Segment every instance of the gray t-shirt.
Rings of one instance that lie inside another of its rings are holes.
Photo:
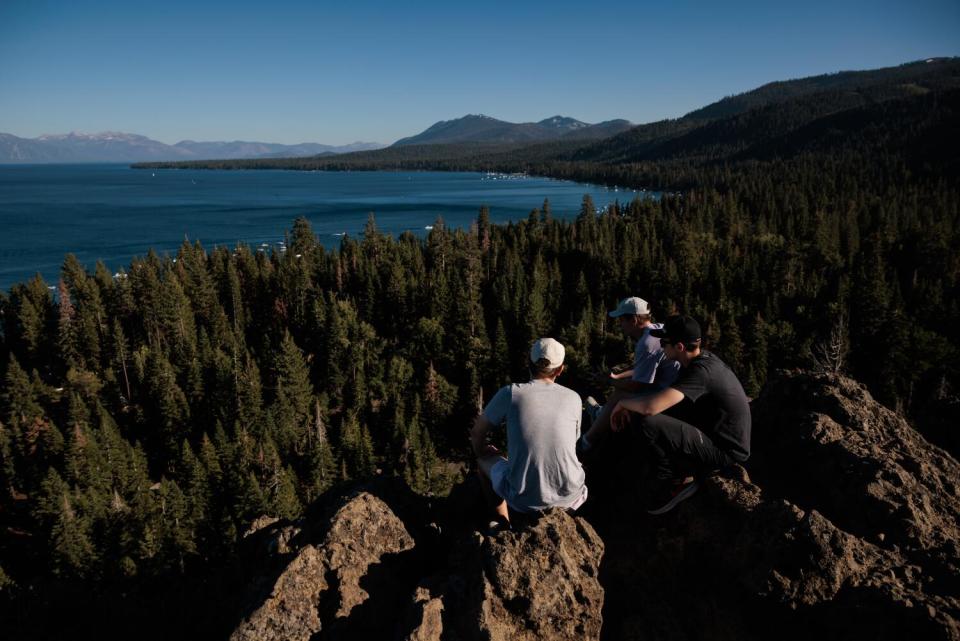
[[[649,335],[651,329],[662,329],[663,323],[653,323],[645,328],[644,333],[636,342],[632,380],[641,383],[653,384],[657,389],[663,389],[671,385],[676,379],[679,374],[680,364],[675,360],[665,360],[665,355],[660,343],[660,339]]]
[[[580,434],[582,408],[580,396],[572,390],[556,383],[535,380],[527,383],[509,385],[499,389],[482,413],[494,426],[506,422],[509,472],[506,481],[506,499],[510,506],[520,511],[534,511],[554,507],[568,507],[577,502],[586,492],[584,471],[576,455],[575,447]]]

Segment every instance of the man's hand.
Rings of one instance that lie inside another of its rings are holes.
[[[478,458],[483,458],[491,456],[501,456],[501,451],[497,447],[492,444],[487,443],[478,454]]]
[[[618,402],[611,413],[610,420],[611,431],[618,432],[625,428],[630,423],[630,412],[625,408],[621,402]]]

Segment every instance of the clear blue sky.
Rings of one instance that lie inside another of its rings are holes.
[[[342,143],[359,140],[389,143],[420,131],[437,121],[479,112],[513,122],[534,121],[560,113],[590,122],[622,117],[638,123],[678,116],[723,97],[774,81],[843,70],[876,68],[936,56],[960,56],[960,0],[753,2],[724,1],[526,2],[375,2],[352,0],[347,2],[123,0],[0,0],[0,131],[29,138],[45,133],[120,131],[139,133],[171,144],[183,139]]]

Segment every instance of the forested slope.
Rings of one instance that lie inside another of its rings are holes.
[[[40,279],[16,286],[2,299],[5,384],[1,439],[5,521],[30,537],[6,542],[27,547],[28,555],[5,556],[5,570],[21,578],[39,570],[88,577],[184,570],[188,563],[227,553],[249,520],[263,513],[290,516],[336,481],[382,472],[405,475],[419,491],[444,491],[451,472],[441,461],[466,461],[466,429],[479,404],[503,382],[523,379],[526,347],[534,336],[554,335],[569,346],[570,384],[586,393],[589,369],[627,359],[628,347],[611,329],[604,312],[626,293],[644,295],[661,316],[676,309],[703,319],[710,342],[756,395],[771,368],[811,365],[819,341],[835,333],[853,347],[847,364],[889,404],[913,410],[941,400],[958,378],[953,352],[960,320],[957,304],[957,188],[942,181],[918,183],[906,176],[874,186],[851,174],[831,184],[813,163],[727,193],[698,189],[679,196],[642,200],[596,215],[589,201],[575,222],[554,221],[545,207],[517,225],[490,226],[484,212],[470,232],[447,230],[439,221],[426,239],[383,237],[371,221],[362,239],[346,239],[338,251],[324,251],[304,219],[296,222],[285,254],[184,245],[174,261],[151,255],[133,262],[125,277],[113,279],[102,267],[91,275],[68,256],[56,299]]]
[[[0,582],[16,595],[66,586],[112,586],[119,591],[194,576],[233,556],[238,540],[253,519],[265,514],[290,518],[339,481],[397,473],[424,494],[446,492],[468,458],[466,432],[478,408],[502,383],[525,379],[525,355],[530,339],[549,334],[566,343],[571,370],[565,382],[586,395],[590,370],[629,359],[629,348],[605,314],[624,295],[643,295],[661,318],[674,310],[701,318],[710,343],[755,396],[775,368],[841,369],[867,384],[880,402],[903,411],[930,439],[957,452],[960,314],[960,188],[957,178],[958,91],[947,88],[891,97],[827,114],[804,98],[735,115],[663,142],[659,155],[615,162],[562,160],[562,144],[539,147],[537,152],[475,148],[473,157],[432,158],[430,150],[404,147],[398,168],[519,169],[560,177],[672,189],[661,199],[638,199],[600,213],[588,199],[574,220],[555,219],[548,204],[532,203],[529,219],[505,226],[490,225],[483,209],[471,230],[450,230],[438,220],[427,238],[383,236],[372,219],[363,236],[326,251],[303,219],[294,222],[285,253],[183,244],[174,260],[148,254],[115,279],[102,265],[90,274],[69,255],[54,295],[39,277],[0,295],[0,460]],[[372,155],[357,154],[329,161],[373,170]]]

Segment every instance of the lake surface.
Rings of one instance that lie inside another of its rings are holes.
[[[65,254],[73,252],[90,270],[99,259],[113,272],[128,266],[132,257],[145,254],[151,248],[161,254],[175,254],[184,237],[200,241],[208,250],[218,245],[234,246],[239,242],[257,246],[278,244],[297,216],[305,216],[322,242],[330,248],[338,246],[344,233],[359,237],[371,211],[375,214],[379,230],[397,236],[407,229],[422,235],[441,216],[449,227],[468,228],[483,204],[489,206],[491,221],[501,223],[525,218],[548,197],[555,218],[576,217],[584,194],[590,194],[599,208],[616,201],[628,202],[638,194],[634,191],[534,177],[508,177],[474,173],[419,172],[345,172],[157,170],[134,170],[125,165],[0,165],[0,290],[40,273],[49,284],[56,284]]]

